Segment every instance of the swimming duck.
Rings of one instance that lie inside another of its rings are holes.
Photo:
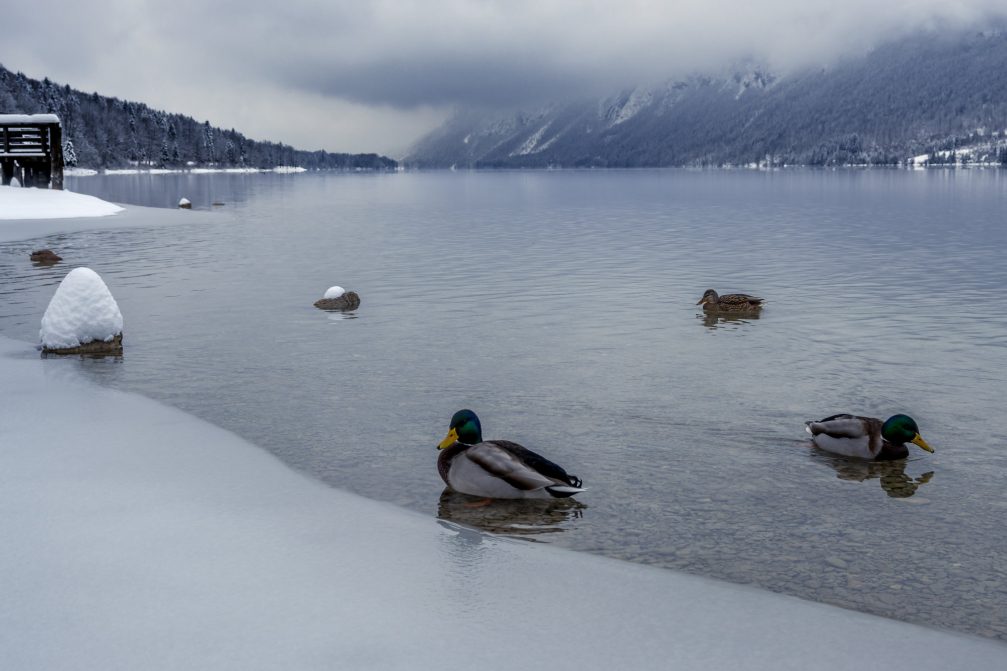
[[[513,442],[499,440],[483,441],[480,420],[473,411],[464,408],[453,415],[447,435],[439,445],[438,471],[444,481],[451,489],[465,494],[490,498],[512,499],[519,498],[546,499],[570,497],[585,490],[581,487],[582,481],[546,458]]]
[[[761,310],[763,299],[746,294],[728,294],[720,297],[715,290],[709,289],[704,292],[703,296],[695,305],[703,305],[704,311],[735,312],[755,312]]]
[[[894,415],[883,422],[877,418],[857,416],[846,414],[837,414],[818,421],[806,421],[806,429],[812,436],[813,443],[822,449],[836,454],[873,460],[889,460],[906,458],[909,452],[905,443],[910,442],[931,453],[935,452],[921,436],[917,424],[911,417],[901,414]]]

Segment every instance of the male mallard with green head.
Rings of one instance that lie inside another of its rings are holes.
[[[907,458],[909,452],[906,443],[912,443],[931,453],[935,452],[921,436],[917,424],[911,417],[901,414],[894,415],[883,422],[878,418],[857,416],[846,414],[839,414],[817,421],[806,421],[806,429],[812,436],[813,443],[822,449],[836,454],[873,460],[890,460]]]
[[[720,297],[714,289],[709,289],[704,292],[703,296],[695,305],[702,305],[704,311],[713,312],[756,312],[762,309],[763,299],[746,294],[728,294]]]
[[[546,499],[570,497],[585,490],[581,487],[582,481],[546,458],[513,442],[499,440],[483,441],[480,420],[473,411],[464,408],[453,415],[447,435],[439,445],[438,472],[450,489],[466,494],[490,498],[513,499],[521,498]]]

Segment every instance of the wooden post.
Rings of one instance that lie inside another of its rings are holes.
[[[62,138],[61,125],[58,123],[50,125],[49,129],[51,160],[49,172],[51,176],[50,188],[56,190],[63,190],[64,162],[62,144]]]
[[[0,161],[0,183],[5,186],[9,186],[14,175],[14,161],[12,159]]]

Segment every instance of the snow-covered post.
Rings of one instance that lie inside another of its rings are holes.
[[[69,272],[59,285],[46,310],[41,322],[40,336],[43,352],[62,354],[122,354],[123,317],[107,286],[96,272],[86,267],[78,267]]]

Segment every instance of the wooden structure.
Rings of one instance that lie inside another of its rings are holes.
[[[0,173],[3,185],[9,185],[15,176],[22,186],[63,190],[63,169],[62,132],[59,118],[52,114],[18,115],[0,113]]]

